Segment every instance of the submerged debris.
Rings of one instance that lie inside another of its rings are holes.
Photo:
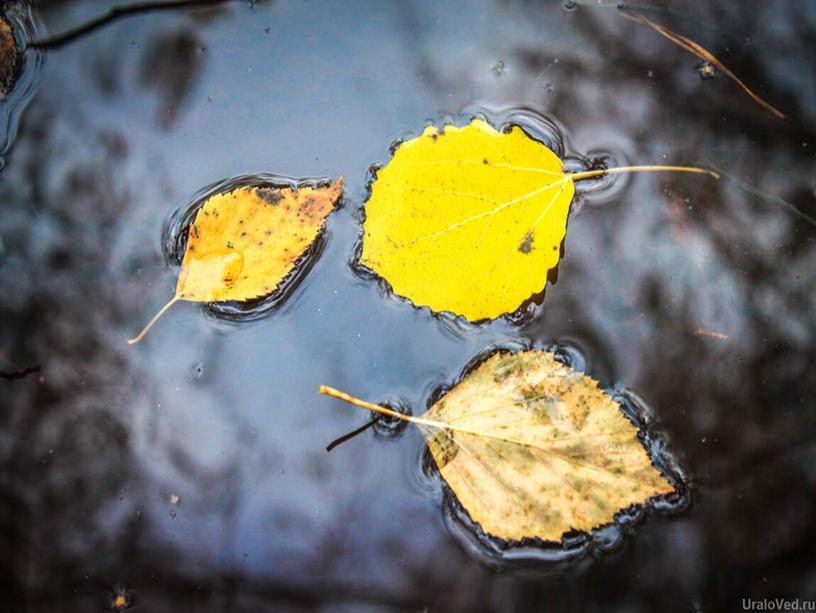
[[[708,61],[701,61],[697,66],[697,70],[700,78],[704,80],[713,79],[717,78],[719,75],[719,71],[715,65]]]
[[[3,372],[5,371],[0,371],[0,379],[3,379],[7,381],[12,381],[24,378],[31,374],[37,373],[41,371],[41,366],[34,366],[15,371]],[[42,376],[39,378],[40,382],[44,381]]]
[[[623,17],[650,27],[662,36],[688,52],[694,54],[703,61],[698,66],[698,72],[703,79],[716,78],[720,72],[724,74],[733,81],[758,104],[780,119],[785,119],[785,115],[754,92],[710,52],[688,37],[678,34],[642,15],[628,9],[624,6],[619,6],[619,14]]]

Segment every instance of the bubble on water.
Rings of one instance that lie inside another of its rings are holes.
[[[703,61],[698,64],[696,68],[700,78],[704,80],[713,79],[717,78],[719,75],[719,71],[715,65],[707,61]]]
[[[107,594],[107,610],[116,612],[120,611],[124,611],[133,607],[134,605],[134,596],[133,591],[122,587],[118,587]]]
[[[173,213],[165,225],[162,237],[164,254],[170,263],[177,266],[181,265],[186,249],[189,229],[195,219],[197,212],[211,196],[222,193],[227,193],[240,188],[282,188],[297,189],[303,187],[320,188],[332,183],[327,177],[297,179],[280,175],[262,173],[255,175],[243,175],[209,185],[197,193],[190,202],[179,208]],[[320,232],[318,236],[297,261],[294,268],[273,293],[266,296],[244,301],[231,301],[207,303],[204,306],[205,313],[226,322],[242,322],[259,320],[274,312],[282,312],[293,294],[306,277],[309,271],[321,255],[326,243],[326,232]]]
[[[189,375],[191,380],[200,380],[204,375],[204,368],[202,363],[196,363],[191,367]]]

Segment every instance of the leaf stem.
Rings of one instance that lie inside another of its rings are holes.
[[[172,306],[181,299],[177,294],[165,305],[161,309],[148,323],[140,333],[135,337],[127,341],[129,345],[135,344],[142,340],[147,333],[164,313]]]
[[[353,405],[367,410],[414,423],[439,428],[447,428],[449,425],[432,420],[406,415],[379,405],[362,400],[329,386],[321,385],[319,388],[319,393],[342,400]]]
[[[329,396],[342,400],[348,403],[368,410],[404,420],[409,421],[411,420],[410,416],[404,415],[398,412],[376,404],[365,401],[328,386],[322,385],[318,388],[320,393]]]
[[[716,179],[720,178],[719,173],[709,169],[694,167],[682,166],[660,165],[646,165],[642,166],[626,166],[580,172],[576,173],[567,173],[566,177],[573,180],[573,181],[601,176],[608,174],[620,174],[634,172],[653,172],[660,171],[683,172],[703,174],[707,174]]]

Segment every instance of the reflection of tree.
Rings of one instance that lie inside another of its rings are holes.
[[[547,574],[542,568],[496,573],[471,562],[440,529],[433,496],[416,491],[417,509],[388,508],[354,490],[311,519],[277,498],[269,502],[271,520],[243,519],[262,540],[307,535],[314,548],[290,563],[291,575],[273,575],[274,567],[211,559],[211,551],[195,549],[197,537],[216,530],[226,551],[252,495],[278,463],[264,456],[250,466],[241,453],[205,465],[183,443],[187,432],[162,431],[140,448],[151,427],[136,421],[162,400],[160,383],[123,345],[130,322],[142,320],[145,283],[128,280],[160,264],[153,236],[139,223],[124,231],[122,220],[144,219],[135,212],[147,175],[134,180],[134,145],[126,128],[97,131],[76,120],[82,100],[65,101],[45,83],[26,118],[25,129],[0,183],[0,344],[2,368],[42,364],[42,376],[0,383],[0,601],[2,610],[98,611],[102,595],[118,581],[133,589],[137,610],[256,610],[277,606],[308,610],[325,605],[420,610],[529,610],[541,607],[618,610],[730,607],[741,595],[814,597],[807,581],[814,573],[815,424],[809,410],[814,391],[814,231],[767,203],[749,198],[728,181],[715,184],[669,176],[631,178],[615,198],[602,205],[592,201],[571,219],[559,280],[521,334],[536,341],[573,340],[587,352],[590,369],[607,385],[620,380],[649,400],[694,486],[695,502],[689,511],[673,519],[657,516],[636,529],[635,545],[580,573]],[[702,162],[706,154],[733,174],[804,207],[812,206],[812,161],[802,154],[802,140],[812,143],[812,129],[798,125],[813,114],[807,79],[784,79],[762,49],[749,44],[725,53],[714,37],[700,40],[751,85],[769,84],[767,95],[791,117],[779,124],[723,81],[700,85],[693,59],[655,35],[608,12],[575,11],[565,28],[585,46],[552,50],[559,43],[525,31],[524,23],[561,14],[555,3],[495,3],[500,18],[520,33],[508,40],[507,71],[499,78],[469,56],[452,67],[451,57],[418,47],[414,58],[444,107],[449,90],[479,97],[482,70],[510,98],[543,108],[567,125],[574,139],[602,149],[614,131],[641,157],[630,162]],[[134,50],[140,78],[121,89],[144,87],[162,98],[158,122],[170,131],[185,113],[203,69],[201,22],[185,18],[178,27],[151,35],[143,50]],[[799,75],[813,74],[802,7],[764,14],[743,3],[709,3],[710,19],[738,32],[788,31],[767,54],[797,62]],[[359,464],[348,476],[330,472],[343,447],[315,464],[313,479],[303,481],[322,491],[336,483],[371,480],[384,466]],[[124,80],[126,61],[104,54],[89,37],[85,42],[96,56],[93,72]],[[185,486],[177,518],[170,520],[166,482]],[[145,447],[172,476],[150,474],[144,464]],[[425,31],[421,16],[410,15],[412,45]],[[418,444],[407,436],[389,446],[392,455]],[[703,327],[729,336],[726,340],[694,333]],[[422,351],[413,346],[397,349],[406,360]],[[335,380],[342,381],[344,356],[337,355]],[[216,365],[220,344],[205,348]],[[668,24],[690,35],[686,22]],[[40,3],[46,13],[58,4]]]
[[[674,449],[688,468],[696,499],[692,511],[697,520],[675,536],[667,530],[653,551],[697,547],[697,570],[678,567],[676,602],[686,598],[692,581],[703,604],[729,606],[742,595],[801,594],[814,570],[814,492],[816,488],[816,422],[808,406],[816,388],[813,371],[816,306],[812,293],[816,263],[812,227],[773,204],[751,196],[725,180],[714,185],[668,176],[660,180],[664,191],[640,189],[632,182],[612,209],[586,208],[571,223],[560,285],[549,292],[539,319],[527,327],[532,338],[589,338],[590,364],[617,362],[629,385],[651,401]],[[811,161],[802,154],[802,142],[813,140],[812,130],[801,125],[813,100],[802,90],[784,93],[792,85],[775,73],[764,55],[776,56],[779,51],[730,42],[737,52],[724,51],[721,59],[750,84],[773,84],[775,96],[794,118],[779,122],[726,82],[702,83],[691,75],[693,60],[661,39],[605,11],[578,10],[574,20],[580,32],[606,50],[607,68],[618,76],[598,86],[613,101],[612,88],[631,82],[630,97],[639,106],[638,125],[632,128],[640,151],[668,151],[672,159],[714,160],[730,172],[787,199],[812,214]],[[709,2],[707,23],[727,24],[729,32],[768,32],[768,19],[799,42],[806,31],[795,10],[770,16],[736,3],[724,8]],[[587,68],[565,58],[558,73],[556,115],[593,117],[599,112],[593,100],[568,95],[586,90]],[[606,122],[625,125],[628,115],[611,101]],[[526,48],[523,60],[539,71],[549,58]],[[648,601],[650,576],[661,572],[639,565],[644,601]],[[722,49],[724,43],[705,28],[708,49]],[[584,246],[588,241],[605,255],[595,260]],[[585,336],[584,329],[603,332],[598,339]]]
[[[193,31],[188,30],[161,34],[153,40],[144,55],[141,71],[141,82],[148,88],[157,90],[162,96],[159,111],[159,124],[165,128],[170,127],[177,117],[184,102],[193,89],[201,67],[203,47]]]

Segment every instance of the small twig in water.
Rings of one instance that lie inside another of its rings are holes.
[[[696,328],[693,333],[696,336],[705,336],[713,338],[724,341],[729,340],[728,335],[719,332],[708,330],[704,328]]]
[[[779,118],[784,119],[784,114],[756,94],[712,54],[693,40],[673,32],[648,18],[623,7],[619,10],[619,14],[626,18],[650,27],[672,42],[701,59],[710,63],[739,85],[753,100]]]
[[[0,378],[7,381],[11,381],[24,378],[30,374],[36,373],[41,371],[41,366],[34,366],[17,371],[5,372],[0,372]]]
[[[377,422],[377,418],[375,417],[362,426],[334,440],[326,447],[326,451],[330,453],[334,448],[364,432],[373,426]]]
[[[163,2],[144,2],[111,8],[108,12],[65,32],[46,38],[29,42],[27,47],[42,49],[60,47],[96,30],[111,22],[130,15],[189,7],[213,5],[235,0],[167,0]]]

